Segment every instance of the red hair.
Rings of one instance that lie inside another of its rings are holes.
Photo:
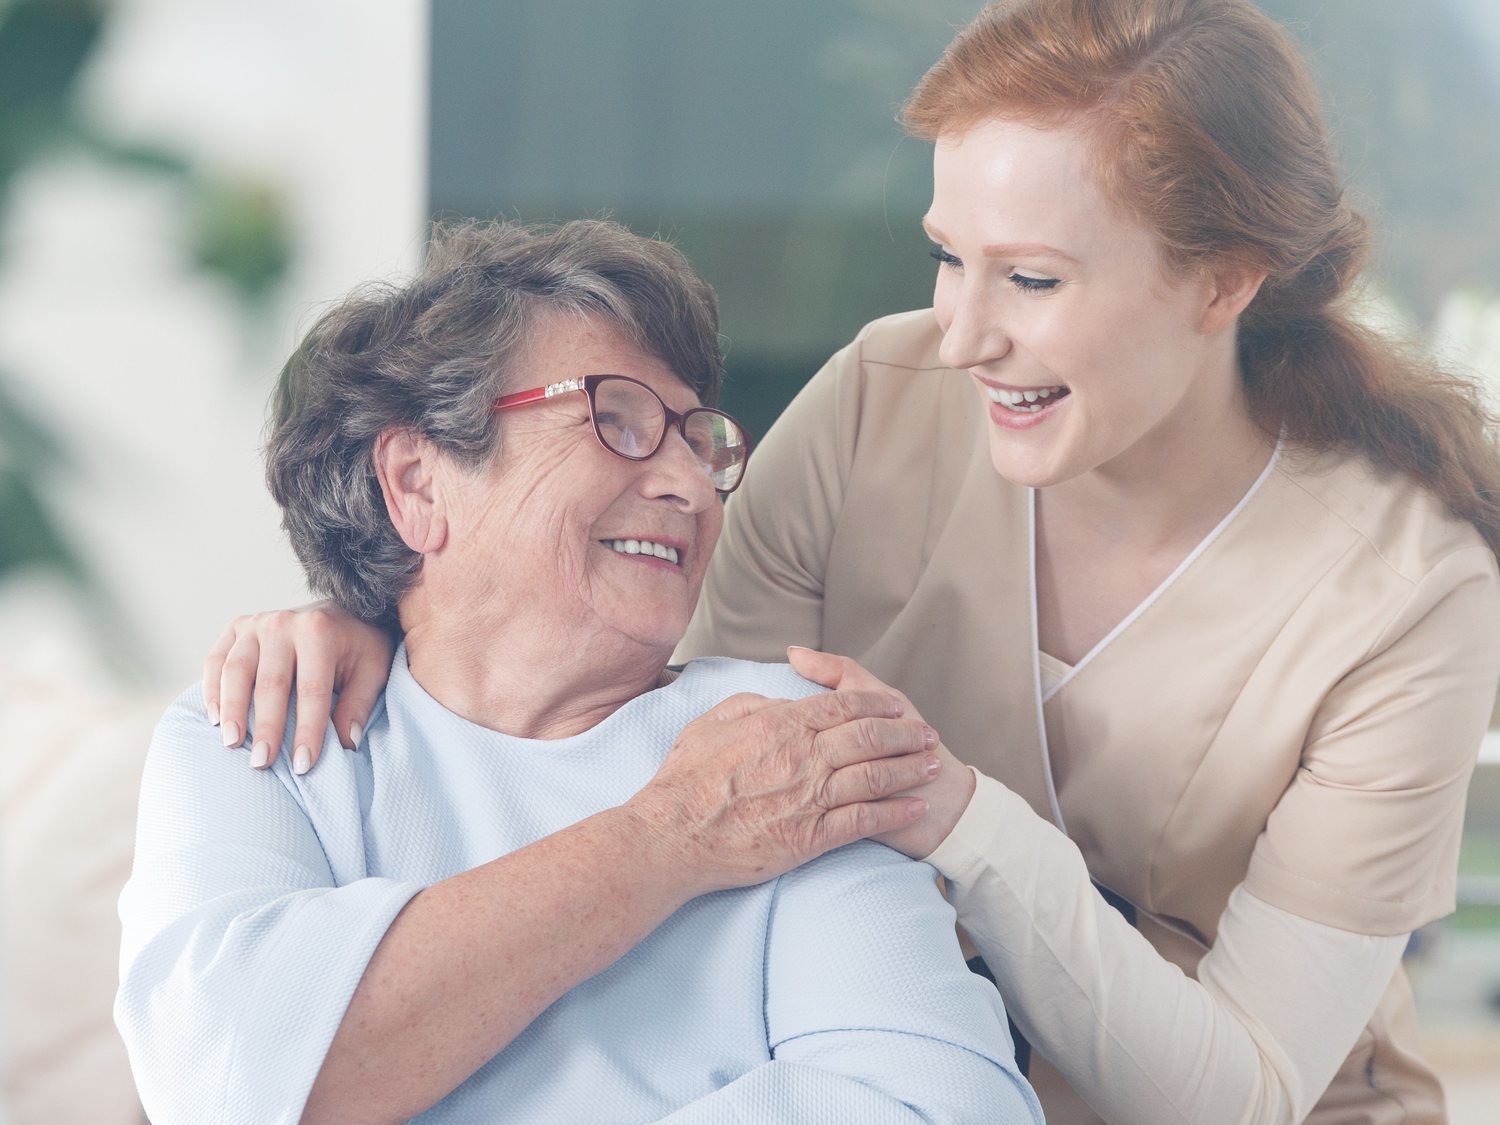
[[[1353,451],[1410,476],[1439,497],[1455,515],[1472,522],[1500,555],[1500,454],[1494,444],[1494,423],[1474,383],[1444,371],[1413,347],[1399,345],[1350,317],[1347,296],[1368,255],[1370,236],[1364,219],[1348,205],[1312,79],[1289,35],[1247,0],[1000,0],[964,28],[918,85],[904,109],[907,129],[926,140],[962,132],[988,118],[1009,117],[1044,126],[1079,123],[1093,139],[1099,180],[1110,199],[1157,234],[1167,267],[1179,273],[1230,267],[1264,272],[1267,280],[1238,323],[1239,357],[1253,418],[1265,431],[1309,448]]]

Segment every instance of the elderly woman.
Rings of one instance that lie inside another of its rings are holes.
[[[718,390],[717,313],[710,290],[672,249],[601,222],[553,228],[467,226],[447,235],[413,283],[355,298],[325,314],[283,372],[270,431],[268,478],[312,583],[367,620],[397,620],[406,637],[358,755],[333,754],[308,774],[308,747],[274,749],[248,732],[259,772],[217,747],[198,691],[185,693],[158,727],[144,777],[135,870],[121,900],[124,944],[117,1011],[145,1106],[154,1121],[477,1121],[1040,1120],[1036,1100],[1014,1067],[1003,1010],[992,987],[966,970],[931,870],[872,842],[829,847],[913,822],[926,802],[893,795],[930,777],[942,765],[934,733],[885,692],[823,694],[785,667],[705,659],[673,678],[666,661],[686,628],[722,521],[720,497],[739,484],[749,445],[735,420],[704,405]]]

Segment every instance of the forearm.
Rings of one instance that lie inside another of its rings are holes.
[[[1344,934],[1331,965],[1295,953],[1307,939],[1334,931],[1261,905],[1255,908],[1285,920],[1282,933],[1257,933],[1254,941],[1233,941],[1234,900],[1220,927],[1219,944],[1200,965],[1201,984],[1160,956],[1124,918],[1093,892],[1077,849],[1004,787],[982,777],[976,795],[984,821],[992,826],[983,840],[949,841],[929,859],[947,876],[959,916],[994,972],[1018,1027],[1106,1119],[1126,1123],[1216,1120],[1252,1125],[1298,1121],[1311,1109],[1368,1019],[1396,966],[1401,940]]]
[[[391,925],[369,962],[316,1079],[302,1120],[309,1122],[405,1120],[432,1106],[515,1038],[560,995],[617,961],[698,890],[628,809],[608,810],[483,866],[435,884],[414,897]]]

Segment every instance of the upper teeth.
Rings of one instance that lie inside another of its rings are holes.
[[[603,542],[613,550],[620,553],[652,555],[676,565],[679,560],[679,554],[676,548],[651,541],[632,539],[617,539]]]
[[[1007,390],[987,386],[986,390],[992,401],[1004,404],[1013,408],[1022,408],[1065,390],[1062,386],[1025,390]],[[1040,410],[1040,406],[1031,405],[1029,409]]]

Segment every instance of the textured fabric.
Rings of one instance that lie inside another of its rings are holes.
[[[724,533],[679,658],[715,653],[773,659],[794,643],[846,654],[907,693],[957,756],[1019,795],[1042,820],[1053,819],[1051,789],[1085,865],[1073,890],[1086,902],[1089,875],[1139,908],[1140,934],[1122,926],[1121,941],[1149,940],[1158,953],[1192,976],[1236,887],[1313,923],[1373,936],[1399,936],[1452,909],[1463,800],[1500,673],[1500,585],[1494,557],[1474,530],[1409,481],[1360,461],[1287,448],[1249,502],[1158,598],[1042,705],[1034,628],[1030,493],[996,475],[989,455],[985,412],[969,378],[937,359],[941,334],[929,309],[876,321],[814,377],[759,446],[754,469],[728,505]],[[1311,1120],[1423,1121],[1442,1095],[1413,1052],[1409,995],[1399,972]],[[1061,1125],[1096,1120],[1076,1097],[1051,1096],[1034,1077],[1050,1119]],[[1032,1045],[1063,1069],[1089,1077],[1073,1037]],[[1110,1120],[1129,1120],[1127,1105],[1100,1106]],[[1182,1043],[1181,1066],[1190,1069],[1198,1043]],[[993,970],[1006,953],[979,947]],[[1069,917],[1056,921],[1058,941],[1068,936]]]
[[[787,669],[729,661],[694,662],[673,684],[632,701],[584,735],[552,741],[516,739],[467,723],[437,704],[412,678],[401,650],[360,754],[345,753],[330,737],[317,769],[300,778],[290,772],[286,753],[265,773],[216,744],[195,690],[185,694],[162,720],[147,761],[134,872],[120,902],[125,934],[117,1015],[147,1111],[158,1125],[179,1121],[295,1122],[370,954],[395,914],[421,888],[484,863],[625,800],[648,781],[684,724],[738,690],[792,698],[814,689]],[[966,971],[953,936],[953,912],[935,891],[932,869],[872,843],[843,848],[766,885],[704,896],[681,909],[616,964],[574,988],[422,1119],[436,1121],[639,1122],[679,1112],[681,1122],[801,1120],[1030,1122],[1041,1119],[1033,1095],[1014,1069],[1004,1015],[995,990]]]

